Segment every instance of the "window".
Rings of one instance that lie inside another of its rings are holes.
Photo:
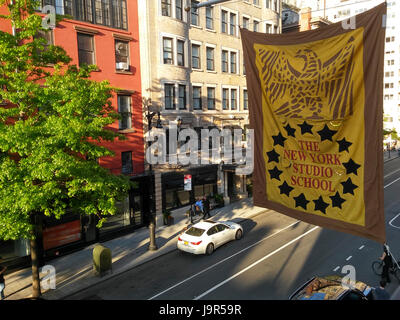
[[[258,32],[259,28],[259,22],[255,20],[253,20],[253,30],[254,32]]]
[[[248,94],[247,90],[243,90],[243,108],[244,110],[248,110]]]
[[[243,17],[243,28],[245,29],[249,29],[249,18]]]
[[[54,44],[53,30],[49,29],[49,30],[38,30],[34,38],[37,39],[43,39],[47,42],[44,43],[44,51],[47,51],[49,46]]]
[[[231,89],[231,110],[237,110],[237,90],[235,89]]]
[[[230,52],[230,63],[231,67],[230,72],[233,73],[237,73],[237,70],[236,65],[237,67],[236,59],[237,55],[236,52]]]
[[[202,110],[201,95],[201,87],[199,87],[193,86],[193,109],[196,110]]]
[[[164,37],[163,40],[163,60],[164,64],[173,64],[173,49],[172,42],[173,44],[173,39]]]
[[[183,7],[182,0],[176,0],[176,19],[183,20]]]
[[[270,4],[271,0],[266,0],[266,8],[271,8],[271,2]]]
[[[200,69],[201,66],[200,61],[200,45],[192,44],[192,68],[196,69]]]
[[[99,0],[95,2],[95,18],[97,23],[100,24],[107,25],[111,25],[111,7],[109,1],[103,1]],[[71,3],[71,10],[73,10],[72,5]]]
[[[259,0],[253,0],[253,4],[255,5],[259,5]]]
[[[222,108],[223,110],[227,110],[238,111],[238,87],[223,87],[222,90]]]
[[[95,64],[94,40],[94,39],[93,35],[90,35],[81,33],[77,33],[78,45],[78,50],[79,64],[80,66],[85,65],[83,64],[90,65]]]
[[[90,1],[86,2],[85,0],[80,0],[74,2],[75,8],[76,18],[79,20],[88,22],[93,23],[93,11],[92,2]]]
[[[170,17],[171,15],[171,0],[161,0],[161,6],[162,12],[162,16],[166,16]]]
[[[64,0],[64,14],[67,15],[73,16],[73,6],[72,4],[73,0]]]
[[[207,106],[208,110],[215,110],[215,88],[209,87],[207,89]]]
[[[274,33],[277,34],[278,34],[278,26],[274,26]]]
[[[210,236],[217,233],[218,231],[218,230],[215,226],[211,228],[207,231],[207,235]]]
[[[133,171],[132,152],[130,151],[126,152],[122,152],[121,154],[122,166],[122,173],[127,174],[132,173]]]
[[[178,101],[179,109],[182,110],[186,109],[186,85],[179,85],[178,88]]]
[[[198,9],[192,6],[199,3],[199,1],[194,1],[192,0],[191,3],[192,3],[191,10],[191,24],[197,26],[199,25],[199,16]]]
[[[228,72],[228,51],[224,50],[222,52],[221,58],[222,57],[221,61],[222,65],[222,72]]]
[[[178,66],[183,66],[185,65],[184,54],[184,48],[185,42],[181,40],[177,40],[177,62]]]
[[[118,111],[121,117],[119,121],[119,129],[122,130],[126,129],[130,129],[132,128],[132,124],[131,103],[131,98],[130,96],[118,95]]]
[[[230,227],[221,224],[217,224],[219,225],[216,225],[216,227],[218,231],[219,232],[223,231],[229,228]]]
[[[385,77],[394,77],[394,71],[389,71],[391,72],[385,72]]]
[[[226,33],[228,32],[227,27],[227,20],[228,12],[223,10],[221,12],[221,31],[222,33]]]
[[[236,36],[236,14],[232,13],[230,13],[230,27],[229,34],[235,36]]]
[[[273,25],[266,23],[265,27],[266,29],[266,33],[270,34],[271,32],[272,34],[272,26]]]
[[[176,106],[175,105],[175,88],[174,84],[165,84],[164,87],[164,105],[166,110],[174,110]]]
[[[209,47],[208,46],[206,50],[207,60],[207,70],[212,71],[216,70],[215,69],[214,64],[214,48]]]
[[[213,8],[211,7],[207,7],[206,10],[206,28],[212,30],[214,29],[213,12]]]
[[[118,41],[115,41],[115,49],[116,69],[119,70],[129,70],[129,42],[116,40]]]
[[[107,26],[120,29],[127,29],[127,7],[126,0],[41,0],[41,6],[52,5],[56,8],[56,13],[62,15],[68,15],[73,17],[73,19]],[[162,0],[162,2],[168,3],[171,1]]]
[[[50,5],[56,8],[56,14],[63,15],[64,15],[64,2],[69,2],[69,3],[73,0],[62,1],[64,0],[41,0],[36,10],[42,10],[42,6],[43,7],[47,5]]]
[[[229,93],[229,89],[223,88],[222,93],[223,93],[222,96],[222,104],[223,110],[228,110],[229,108],[229,99],[228,97]]]

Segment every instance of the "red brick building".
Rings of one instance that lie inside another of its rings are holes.
[[[92,73],[92,79],[97,81],[108,80],[113,87],[119,88],[112,98],[112,103],[123,119],[112,124],[112,128],[125,136],[127,140],[102,144],[115,153],[114,157],[103,158],[99,159],[99,164],[115,174],[126,174],[139,182],[139,189],[131,191],[128,199],[120,205],[121,213],[111,219],[100,232],[94,228],[95,221],[85,222],[77,215],[67,215],[60,221],[49,221],[44,232],[43,246],[45,250],[61,251],[67,246],[83,245],[97,240],[107,234],[114,234],[124,230],[131,230],[143,224],[143,215],[148,209],[148,194],[144,194],[140,189],[148,189],[142,185],[147,183],[147,179],[143,178],[144,168],[144,149],[140,67],[138,17],[137,0],[42,0],[42,7],[38,8],[38,14],[44,15],[50,12],[43,9],[51,8],[59,15],[63,15],[64,19],[46,33],[42,32],[41,36],[45,37],[49,44],[53,44],[63,47],[72,59],[72,64],[80,65],[84,63],[97,65],[98,70]],[[4,258],[15,256],[22,257],[26,252],[24,243],[4,243],[0,242],[0,255]],[[0,21],[0,30],[12,33],[11,25]],[[6,14],[8,8],[0,8],[0,14]],[[72,243],[63,238],[76,239]],[[71,230],[72,235],[65,230]]]

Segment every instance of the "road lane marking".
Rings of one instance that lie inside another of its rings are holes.
[[[400,169],[398,169],[384,176],[384,178],[386,178],[390,176],[399,171],[400,171]]]
[[[335,272],[340,269],[340,266],[337,266],[333,271]]]
[[[349,261],[352,257],[353,256],[349,256],[346,260],[347,261]]]
[[[303,234],[297,237],[284,245],[265,256],[237,273],[216,285],[198,296],[195,297],[194,300],[198,300],[215,290],[221,286],[232,280],[265,260],[279,252],[287,247],[297,241],[319,228],[321,227],[317,226]]]
[[[398,226],[393,225],[392,223],[396,218],[400,216],[400,213],[396,215],[389,223],[389,225],[395,228],[400,229],[400,227]]]
[[[362,250],[365,246],[366,245],[361,245],[363,246],[359,247],[359,250]]]
[[[220,264],[232,258],[249,249],[270,238],[287,229],[292,227],[297,224],[301,222],[302,221],[297,221],[279,230],[273,234],[266,237],[247,247],[226,258],[207,268],[189,277],[159,293],[155,295],[148,299],[148,300],[152,300],[165,293],[192,279],[201,274],[210,270]]]
[[[400,178],[397,178],[397,179],[393,181],[385,186],[383,187],[385,188],[400,180]]]

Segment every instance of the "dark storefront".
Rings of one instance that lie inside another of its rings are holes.
[[[42,264],[55,257],[75,251],[94,243],[105,241],[132,232],[136,229],[143,226],[146,218],[150,209],[149,186],[150,177],[146,176],[132,178],[132,180],[137,182],[137,186],[131,189],[127,198],[123,201],[117,204],[117,214],[109,217],[101,229],[95,228],[98,221],[97,216],[82,216],[78,214],[71,213],[67,213],[59,219],[51,218],[47,217],[43,218],[43,226],[40,239],[38,237],[38,246],[40,253]],[[30,247],[29,240],[21,239],[14,241],[0,241],[0,255],[10,269],[16,269],[30,266]]]
[[[170,210],[186,206],[194,202],[200,197],[211,195],[215,195],[217,192],[217,183],[218,179],[217,175],[218,169],[218,165],[209,165],[178,172],[170,172],[162,174],[163,205],[163,210]],[[191,191],[184,191],[184,175],[191,175]]]

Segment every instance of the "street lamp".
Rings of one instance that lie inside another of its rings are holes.
[[[149,163],[150,183],[150,195],[151,199],[150,214],[149,231],[150,237],[149,235],[150,240],[148,249],[151,251],[154,251],[158,249],[155,238],[156,221],[156,217],[153,208],[154,201],[153,196],[154,191],[153,180],[153,170],[151,162]],[[160,111],[154,112],[150,112],[149,108],[151,104],[151,99],[147,99],[147,101],[145,101],[145,105],[147,105],[146,116],[148,128],[148,132],[151,132],[152,128],[152,122],[153,118],[157,115],[158,117],[156,125],[156,128],[162,128],[162,125],[160,117]],[[148,141],[148,149],[151,145],[151,141]]]

